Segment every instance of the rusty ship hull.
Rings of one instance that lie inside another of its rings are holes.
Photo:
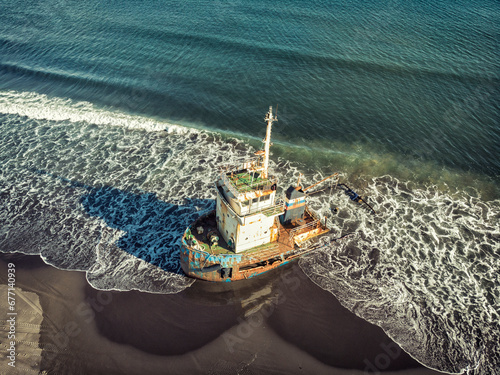
[[[220,166],[218,176],[215,182],[216,202],[215,210],[199,218],[187,228],[182,237],[180,256],[181,267],[188,276],[209,281],[226,282],[251,278],[288,263],[312,250],[311,246],[305,246],[306,241],[327,232],[326,218],[324,224],[306,205],[306,190],[318,184],[303,189],[298,182],[296,187],[290,186],[284,193],[283,197],[277,195],[278,179],[269,173],[270,140],[272,124],[278,120],[270,107],[265,119],[267,125],[264,149],[256,152],[254,158],[236,165]]]
[[[227,249],[227,244],[223,241],[215,248],[210,248],[205,233],[212,233],[216,225],[216,211],[214,210],[209,213],[200,217],[187,228],[182,238],[180,260],[181,266],[185,274],[194,278],[216,282],[228,282],[249,279],[289,263],[315,249],[314,247],[301,247],[299,243],[326,233],[330,230],[316,218],[311,215],[307,215],[301,225],[280,225],[276,238],[276,241],[250,249],[241,253],[235,253]],[[206,228],[203,234],[196,233],[195,228],[201,227]]]

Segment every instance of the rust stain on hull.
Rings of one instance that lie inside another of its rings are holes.
[[[328,228],[324,227],[312,216],[306,216],[306,225],[315,222],[314,226],[300,230],[294,234],[293,230],[299,226],[287,225],[280,225],[277,221],[270,235],[273,240],[268,244],[256,247],[240,253],[234,253],[222,239],[217,246],[210,246],[207,242],[206,232],[217,233],[215,210],[201,217],[188,227],[182,238],[181,255],[181,267],[188,276],[209,281],[220,282],[227,282],[248,279],[277,268],[298,258],[312,249],[301,248],[300,243],[311,238],[329,232]],[[203,233],[198,233],[196,229],[200,227],[204,228]]]

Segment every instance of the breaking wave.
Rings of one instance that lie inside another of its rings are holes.
[[[178,133],[183,134],[192,132],[189,128],[140,116],[98,108],[90,102],[82,101],[77,101],[67,98],[48,97],[47,95],[30,92],[4,91],[0,93],[0,113],[9,114],[15,114],[21,116],[25,116],[31,119],[43,120],[77,122],[85,122],[90,124],[101,125],[117,126],[130,129],[143,129],[149,131],[166,131],[170,133]]]

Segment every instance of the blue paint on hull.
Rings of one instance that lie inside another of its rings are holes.
[[[256,270],[251,269],[243,272],[239,271],[239,266],[248,263],[248,258],[241,254],[227,254],[213,255],[201,250],[194,249],[188,245],[183,237],[180,254],[181,260],[181,265],[183,270],[188,276],[209,281],[220,282],[228,282],[242,280],[258,276],[284,265],[289,263],[296,258],[285,260],[269,265],[262,267],[256,267]],[[230,276],[224,277],[222,270],[230,270],[225,272],[231,272]]]

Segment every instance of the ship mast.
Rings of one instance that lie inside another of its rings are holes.
[[[263,165],[262,178],[267,178],[268,176],[269,155],[271,142],[270,143],[271,134],[271,130],[273,122],[277,121],[277,115],[273,117],[272,106],[270,106],[269,111],[266,115],[265,120],[267,122],[267,126],[266,137],[263,141],[264,143],[264,156]]]

